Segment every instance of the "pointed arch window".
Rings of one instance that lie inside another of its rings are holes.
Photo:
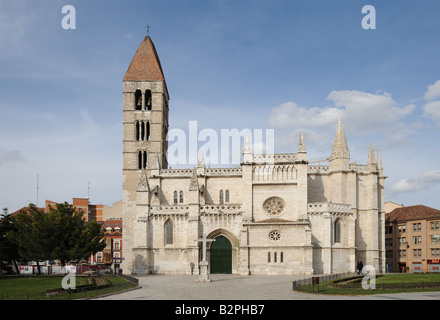
[[[147,169],[147,151],[139,151],[138,154],[138,169]]]
[[[338,217],[334,223],[334,242],[336,243],[340,243],[341,241],[341,221]]]
[[[183,203],[184,201],[183,195],[183,191],[180,191],[179,196],[180,203]]]
[[[173,243],[173,224],[171,220],[169,219],[165,222],[164,226],[165,244],[166,245],[174,244]]]
[[[146,122],[146,140],[149,141],[150,141],[150,122]]]
[[[229,190],[226,190],[225,193],[225,202],[228,203],[229,203],[230,199],[229,198]]]
[[[220,204],[223,204],[224,202],[224,194],[223,190],[220,190],[219,195],[219,200]]]
[[[136,140],[139,141],[140,139],[140,129],[139,125],[140,126],[139,122],[136,122],[135,130],[136,132]]]
[[[174,204],[177,204],[178,202],[178,192],[176,191],[174,191],[174,201],[173,199]]]

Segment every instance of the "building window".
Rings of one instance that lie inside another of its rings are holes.
[[[334,227],[334,242],[336,243],[340,243],[341,237],[341,222],[339,218],[335,220]]]
[[[120,250],[120,240],[114,240],[114,250]]]
[[[283,258],[283,252],[280,252],[280,263],[283,263],[284,258],[283,260],[284,256]]]
[[[440,237],[436,235],[431,235],[431,243],[440,243]]]
[[[399,257],[402,258],[406,258],[406,250],[399,250]]]
[[[272,253],[268,252],[268,263],[272,262],[271,261],[271,254]]]
[[[174,204],[178,204],[178,192],[176,191],[174,191]]]
[[[432,222],[430,223],[431,227],[431,230],[439,230],[439,221],[434,221],[436,222]]]
[[[168,245],[173,244],[173,226],[172,222],[168,219],[165,223],[164,227],[165,239],[165,244]]]
[[[138,169],[146,169],[147,167],[147,152],[145,151],[139,151],[138,154]]]
[[[179,200],[182,205],[184,201],[183,191],[180,191],[179,196]]]
[[[219,203],[222,204],[224,203],[224,195],[223,190],[220,190],[219,195]]]
[[[399,245],[407,245],[406,237],[402,237],[398,238],[399,240]]]
[[[225,193],[225,202],[228,203],[229,203],[229,190],[226,190]]]
[[[413,223],[413,231],[421,231],[421,223]]]
[[[437,257],[440,256],[440,249],[438,248],[432,248],[431,250],[431,254],[433,257]]]
[[[140,126],[139,122],[136,122],[136,128],[135,126],[136,136],[136,140],[139,141],[140,139]]]
[[[146,103],[145,107],[147,111],[150,110],[152,110],[152,94],[150,90],[146,90],[145,93],[145,99]]]
[[[420,244],[422,243],[422,239],[421,238],[423,237],[419,236],[415,236],[417,237],[413,237],[414,243],[415,244]]]
[[[149,141],[150,141],[150,122],[146,122],[146,140]]]
[[[415,249],[413,250],[414,256],[415,257],[421,257],[421,249]]]
[[[274,252],[274,263],[278,262],[277,261],[277,252]]]
[[[135,110],[142,110],[142,95],[141,90],[136,90],[135,93]]]
[[[398,232],[401,233],[405,233],[406,231],[406,225],[399,225],[398,228]]]

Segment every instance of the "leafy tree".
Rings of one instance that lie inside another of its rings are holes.
[[[86,224],[81,214],[76,211],[75,207],[66,202],[49,208],[49,212],[44,212],[30,203],[28,210],[20,213],[13,219],[13,223],[16,227],[16,231],[10,234],[11,240],[17,244],[20,255],[28,260],[60,260],[63,267],[67,261],[85,259],[99,251],[103,250],[106,242],[102,241],[103,232],[98,223],[93,221]]]
[[[3,208],[3,212],[0,216],[0,277],[2,273],[3,262],[11,262],[15,264],[16,270],[18,270],[17,261],[16,261],[19,257],[17,246],[12,242],[10,240],[7,236],[8,233],[14,230],[14,225],[12,224],[11,217],[8,212],[8,208]]]

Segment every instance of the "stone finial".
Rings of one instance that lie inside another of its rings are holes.
[[[199,153],[198,167],[201,168],[205,167],[204,156],[203,152],[201,149]]]
[[[370,146],[369,149],[368,156],[368,160],[367,164],[369,165],[373,165],[377,163],[376,162],[374,150],[372,146]]]
[[[304,137],[302,133],[301,132],[299,141],[298,146],[298,151],[296,152],[301,153],[306,153],[306,148],[304,140]]]
[[[383,169],[382,161],[381,158],[381,154],[380,149],[377,149],[377,165],[379,170],[382,171]]]
[[[142,170],[140,174],[137,190],[138,191],[149,191],[149,184],[146,172],[145,170]]]
[[[332,149],[332,158],[336,159],[338,158],[342,158],[349,159],[350,155],[346,138],[344,130],[342,124],[341,119],[339,116],[338,122],[338,126],[336,132]]]
[[[249,140],[249,137],[246,133],[244,146],[243,151],[243,153],[251,153],[251,148]]]
[[[190,184],[189,189],[189,191],[197,191],[199,190],[199,186],[197,176],[197,172],[194,168],[192,175]]]

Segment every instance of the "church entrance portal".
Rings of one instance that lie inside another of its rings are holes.
[[[232,274],[232,246],[230,241],[226,237],[222,236],[216,237],[214,242],[211,243],[210,253],[211,257],[211,274]]]

